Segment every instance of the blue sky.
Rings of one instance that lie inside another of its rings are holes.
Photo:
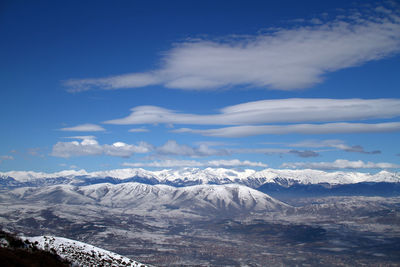
[[[382,170],[399,171],[400,157],[399,133],[400,129],[400,5],[394,1],[255,1],[3,1],[0,5],[1,102],[0,171],[27,170],[52,172],[67,169],[85,169],[89,171],[128,167],[159,168],[199,167],[261,168],[310,168],[314,169],[375,172]]]

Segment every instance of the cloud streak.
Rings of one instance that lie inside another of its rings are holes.
[[[169,140],[163,145],[157,148],[156,151],[159,155],[175,155],[180,156],[199,157],[212,156],[223,155],[227,155],[231,154],[226,150],[222,149],[214,149],[205,144],[201,144],[197,147],[190,147],[192,146],[178,144],[175,140]]]
[[[355,145],[351,146],[347,145],[341,140],[327,140],[319,141],[310,140],[301,142],[298,143],[290,144],[290,146],[294,147],[298,147],[319,148],[333,148],[341,150],[347,152],[352,152],[366,154],[380,154],[381,152],[380,150],[368,151],[366,151],[363,147],[359,145]]]
[[[75,126],[64,128],[58,129],[61,131],[70,131],[87,132],[95,132],[104,131],[106,130],[102,127],[98,125],[92,124],[83,124]]]
[[[185,90],[210,90],[235,86],[257,87],[284,90],[292,90],[310,87],[323,81],[325,74],[335,71],[361,65],[367,62],[379,60],[400,52],[400,13],[398,5],[389,9],[377,8],[369,10],[360,10],[351,14],[342,14],[336,18],[329,21],[319,18],[314,18],[317,23],[305,25],[301,23],[292,28],[280,28],[272,30],[253,36],[245,36],[234,38],[221,38],[217,40],[197,39],[175,44],[173,48],[165,53],[160,68],[151,71],[94,79],[74,79],[64,82],[70,92],[84,91],[96,88],[107,90],[142,87],[152,85],[162,85],[167,88],[173,88]]]
[[[149,130],[145,128],[132,128],[134,129],[130,129],[129,132],[136,133],[149,132]]]
[[[376,133],[400,131],[400,122],[388,122],[386,123],[336,123],[314,124],[277,125],[267,125],[245,126],[237,126],[220,128],[210,129],[200,129],[182,128],[174,130],[171,132],[180,133],[189,133],[200,134],[205,136],[222,137],[226,137],[233,138],[250,136],[272,134],[330,134],[353,133]]]
[[[71,137],[66,137],[80,140],[81,141],[62,142],[58,142],[53,146],[51,154],[53,156],[66,158],[80,156],[94,156],[105,155],[126,158],[138,153],[143,154],[151,153],[150,158],[164,158],[168,156],[188,157],[195,158],[217,156],[230,156],[234,154],[276,154],[280,155],[287,154],[293,154],[302,157],[314,157],[320,155],[316,152],[308,150],[303,151],[281,148],[214,148],[206,143],[199,143],[198,146],[191,146],[184,144],[180,144],[173,140],[169,140],[161,146],[155,146],[142,141],[136,145],[128,144],[121,142],[116,142],[110,145],[106,144],[100,145],[94,136],[75,136]]]
[[[285,163],[281,165],[281,169],[282,168],[304,169],[302,168],[311,169],[332,170],[341,169],[387,169],[400,168],[400,165],[391,163],[382,162],[378,163],[368,162],[364,162],[360,160],[356,161],[351,161],[343,159],[338,159],[333,162],[299,162]]]
[[[14,160],[14,157],[9,155],[0,155],[0,163],[1,163],[6,160]]]
[[[318,157],[319,155],[320,154],[314,151],[308,150],[301,151],[297,150],[290,150],[289,154],[290,153],[294,154],[300,157],[306,158],[313,157]]]
[[[239,104],[222,108],[219,113],[206,115],[183,113],[155,106],[139,106],[131,109],[131,114],[124,118],[105,121],[106,124],[128,125],[141,124],[155,124],[159,123],[170,124],[209,125],[242,125],[270,123],[320,122],[337,121],[360,120],[390,118],[400,116],[400,99],[332,99],[310,98],[294,98],[290,99],[263,100]]]
[[[268,165],[264,163],[260,162],[254,162],[246,160],[242,161],[237,159],[227,160],[215,160],[202,162],[193,160],[183,160],[167,159],[167,160],[148,162],[124,163],[121,165],[128,167],[146,167],[165,168],[188,167],[224,167],[228,168],[237,167],[267,167]]]

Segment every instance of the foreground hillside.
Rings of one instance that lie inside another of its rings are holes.
[[[26,266],[93,266],[147,267],[145,265],[128,258],[106,250],[98,248],[94,246],[77,241],[60,237],[48,236],[26,237],[19,237],[0,230],[0,258],[3,266],[17,266],[21,267]]]
[[[60,237],[48,236],[39,236],[37,237],[26,237],[24,238],[40,249],[47,251],[52,251],[63,259],[69,261],[72,265],[85,266],[102,266],[141,267],[147,267],[145,265],[128,258],[106,250],[78,241]]]
[[[63,259],[56,254],[52,252],[47,251],[40,249],[34,244],[27,241],[24,242],[21,238],[6,232],[0,230],[0,259],[2,266],[18,267],[31,266],[42,266],[65,267],[70,266],[70,262]]]

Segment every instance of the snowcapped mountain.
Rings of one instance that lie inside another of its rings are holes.
[[[62,185],[58,185],[43,187],[28,188],[28,187],[14,189],[7,193],[11,199],[31,202],[42,202],[56,204],[83,205],[85,204],[98,205],[105,207],[147,211],[152,210],[178,210],[200,214],[216,214],[221,215],[224,213],[232,215],[240,213],[259,212],[278,211],[288,209],[290,206],[271,197],[266,194],[242,185],[233,184],[225,185],[201,185],[182,187],[175,187],[164,185],[152,185],[130,182],[116,185],[107,183],[84,186]]]
[[[104,183],[108,183],[117,184],[131,182],[138,182],[148,184],[163,184],[175,186],[186,186],[204,184],[242,184],[253,188],[257,188],[266,183],[274,183],[284,186],[290,186],[294,184],[318,184],[325,183],[333,185],[344,184],[352,184],[364,182],[381,182],[396,183],[400,182],[400,174],[383,170],[375,174],[355,172],[328,172],[308,169],[302,170],[290,170],[268,169],[258,171],[249,169],[243,170],[238,170],[219,168],[208,168],[204,169],[194,168],[185,168],[177,170],[172,169],[168,169],[157,171],[150,171],[142,169],[135,169],[128,168],[124,169],[119,169],[95,172],[87,172],[83,170],[76,171],[72,170],[53,173],[15,171],[9,172],[0,172],[0,185],[8,187],[37,186],[60,184],[85,185]]]
[[[178,188],[164,185],[157,185],[153,186],[136,183],[128,183],[130,184],[109,185],[111,184],[87,186],[80,189],[84,194],[99,201],[104,205],[110,205],[111,202],[113,206],[122,207],[129,207],[133,205],[138,208],[142,207],[149,209],[156,208],[163,205],[169,207],[189,209],[198,211],[202,210],[207,212],[214,211],[220,212],[224,211],[228,212],[253,211],[271,211],[280,210],[288,207],[287,205],[263,193],[245,186],[232,184],[226,185],[198,185]]]
[[[54,252],[62,258],[67,260],[77,266],[122,266],[143,267],[148,266],[128,258],[106,250],[81,242],[61,237],[47,236],[38,236],[36,237],[24,237],[23,239],[29,241],[34,244],[37,248],[52,252]]]

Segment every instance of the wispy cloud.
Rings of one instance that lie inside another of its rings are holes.
[[[130,129],[129,132],[137,133],[142,132],[148,132],[149,130],[145,128],[132,128],[134,129]]]
[[[174,140],[170,140],[165,143],[165,144],[161,146],[156,149],[156,152],[161,155],[176,155],[183,156],[198,157],[211,156],[222,155],[226,155],[230,154],[227,150],[223,149],[215,149],[205,144],[201,144],[197,147],[193,147],[186,145],[179,144]]]
[[[348,121],[395,118],[400,116],[400,99],[326,99],[294,98],[292,99],[262,100],[224,107],[217,113],[208,115],[183,113],[154,106],[141,106],[133,108],[131,114],[124,118],[106,121],[103,123],[120,125],[141,124],[156,124],[160,123],[169,124],[210,125],[234,125],[236,126],[211,129],[199,129],[185,128],[177,129],[170,131],[177,133],[195,133],[207,136],[230,137],[239,137],[266,134],[318,134],[387,132],[400,130],[400,122],[368,123],[344,122]],[[349,147],[339,143],[337,148],[351,152],[370,153],[357,146]],[[277,123],[298,123],[301,122],[315,122],[320,124],[263,125],[256,124]],[[320,123],[338,121],[338,123]],[[379,153],[378,150],[372,153]]]
[[[73,139],[83,140],[88,139],[96,139],[96,136],[90,135],[87,135],[83,136],[72,136],[64,137],[62,138]]]
[[[288,146],[297,147],[319,148],[333,148],[341,150],[347,152],[353,152],[365,154],[380,154],[381,152],[380,150],[368,151],[366,151],[363,147],[359,145],[355,145],[351,146],[347,145],[341,140],[324,140],[320,141],[312,140],[308,140],[300,142],[291,144]]]
[[[220,156],[225,156],[237,154],[294,154],[301,157],[312,156],[317,156],[318,153],[311,151],[296,151],[291,149],[281,148],[269,148],[265,147],[249,148],[232,148],[228,147],[222,148],[213,148],[214,143],[200,143],[196,147],[178,143],[174,140],[169,140],[164,144],[154,149],[156,156],[187,156],[196,158],[197,157]]]
[[[86,132],[93,132],[104,131],[106,130],[102,127],[98,125],[92,124],[82,124],[77,126],[62,128],[58,130],[63,131],[69,131]]]
[[[264,100],[244,103],[226,107],[221,109],[219,113],[206,115],[183,113],[154,106],[139,106],[131,109],[131,114],[124,118],[106,121],[107,124],[127,125],[134,124],[154,124],[158,123],[173,124],[206,125],[243,125],[268,123],[311,122],[345,121],[352,120],[360,120],[390,118],[400,116],[400,99],[334,99],[302,98],[294,98],[290,99]]]
[[[200,129],[182,128],[174,130],[171,132],[180,133],[191,133],[200,134],[205,136],[224,137],[231,137],[229,138],[269,134],[328,134],[351,133],[370,133],[389,132],[400,131],[400,122],[389,122],[387,123],[336,123],[314,124],[277,125],[267,125],[245,126],[237,126],[220,128],[210,129]]]
[[[290,150],[290,153],[294,154],[300,157],[306,158],[313,157],[318,157],[319,155],[320,154],[314,151],[308,150],[301,151],[297,150]]]
[[[0,155],[0,165],[3,161],[8,160],[14,160],[14,157],[9,155]]]
[[[75,156],[85,156],[106,155],[120,157],[129,157],[136,153],[146,153],[150,152],[153,148],[151,145],[145,142],[141,142],[137,145],[133,145],[120,142],[116,142],[110,145],[106,144],[101,146],[94,138],[88,138],[81,141],[62,142],[58,142],[53,146],[51,154],[52,156],[59,157],[67,158]]]
[[[0,157],[0,161],[3,160],[14,160],[14,157],[9,155],[1,155]]]
[[[167,159],[167,160],[148,162],[123,163],[122,166],[133,167],[150,167],[163,168],[186,167],[223,167],[227,168],[240,167],[267,167],[268,165],[264,163],[260,162],[255,162],[244,160],[246,161],[241,161],[237,159],[227,160],[215,160],[202,162],[193,160],[185,160]]]
[[[42,148],[37,147],[35,148],[31,148],[27,149],[27,153],[31,156],[35,156],[39,157],[44,158],[45,156],[42,151]]]
[[[298,150],[283,148],[237,148],[233,149],[227,149],[227,151],[231,154],[263,154],[272,155],[276,154],[280,155],[289,154],[293,154],[297,156],[305,158],[310,157],[315,157],[319,156],[319,153],[315,151],[309,150]]]
[[[283,168],[292,168],[296,169],[300,168],[315,169],[327,170],[346,169],[387,169],[400,168],[400,165],[391,163],[382,162],[378,163],[368,162],[364,162],[360,160],[356,161],[351,161],[343,159],[338,159],[333,162],[298,162],[284,163],[280,166]]]
[[[369,151],[365,151],[365,150],[362,146],[358,145],[353,145],[355,146],[347,147],[342,148],[343,151],[348,152],[353,152],[365,154],[379,154],[382,152],[379,150]]]
[[[267,148],[260,147],[256,148],[233,148],[227,149],[230,153],[235,154],[286,154],[290,153],[290,149],[282,148]]]
[[[71,92],[85,91],[94,88],[109,90],[124,88],[133,88],[159,84],[169,88],[175,88],[185,90],[208,90],[239,85],[285,90],[291,90],[310,87],[321,82],[326,74],[332,72],[388,57],[400,51],[400,18],[398,5],[389,9],[381,6],[368,10],[360,10],[350,14],[341,14],[336,18],[328,21],[323,17],[315,18],[313,23],[309,24],[301,23],[291,28],[280,28],[272,30],[253,36],[219,38],[218,40],[196,39],[175,44],[172,49],[164,53],[161,68],[145,72],[94,79],[75,79],[66,81],[65,84]]]

